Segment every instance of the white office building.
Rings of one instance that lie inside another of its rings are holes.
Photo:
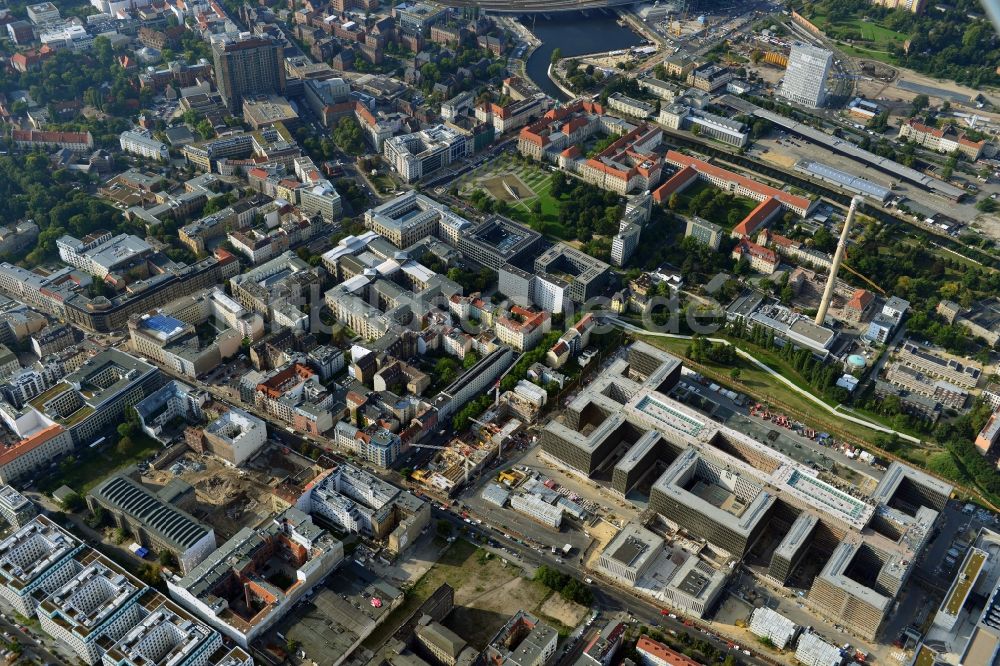
[[[129,130],[121,133],[120,142],[121,149],[125,152],[150,159],[165,161],[169,159],[169,152],[166,144],[154,138],[147,130]]]
[[[826,91],[826,79],[832,64],[832,52],[806,44],[797,43],[792,46],[782,86],[779,91],[779,95],[794,103],[813,108],[821,107],[825,101]]]
[[[432,173],[457,160],[472,154],[472,143],[465,135],[443,125],[438,125],[415,133],[398,136],[386,140],[383,146],[384,157],[406,182],[412,182]]]
[[[563,510],[561,506],[549,504],[535,494],[520,494],[511,496],[510,501],[511,508],[547,526],[558,528],[561,524]]]

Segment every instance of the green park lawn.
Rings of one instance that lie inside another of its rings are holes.
[[[81,495],[85,495],[88,491],[116,471],[137,463],[154,454],[162,448],[158,443],[144,434],[137,435],[130,439],[131,443],[127,450],[119,451],[115,443],[119,438],[116,434],[108,437],[107,443],[96,449],[86,448],[76,453],[74,462],[70,464],[62,464],[50,474],[38,479],[38,488],[44,492],[51,492],[63,485],[68,486]]]

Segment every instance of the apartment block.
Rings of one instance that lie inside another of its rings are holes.
[[[166,583],[171,597],[206,623],[234,641],[244,649],[260,635],[267,631],[343,561],[344,553],[343,544],[313,523],[310,517],[291,507],[275,516],[266,524],[253,528],[243,528],[186,575],[170,577]],[[285,572],[282,583],[275,577],[267,578],[260,574],[275,569]]]

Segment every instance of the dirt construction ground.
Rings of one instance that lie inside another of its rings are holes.
[[[447,583],[455,589],[455,608],[443,623],[465,639],[476,649],[481,650],[511,616],[520,609],[536,614],[556,628],[573,627],[582,620],[588,609],[575,603],[567,602],[540,583],[527,578],[521,568],[460,538],[446,548],[440,557],[411,588],[403,605],[365,641],[366,647],[377,645],[443,583]]]
[[[177,460],[183,469],[176,475],[169,468],[151,472],[143,477],[143,482],[162,487],[175,478],[194,486],[196,501],[180,507],[213,527],[220,540],[228,539],[243,527],[252,526],[274,513],[285,509],[288,505],[270,492],[267,484],[269,477],[259,472],[233,468],[211,457],[203,457],[190,452]]]
[[[464,580],[456,588],[454,612],[444,622],[480,651],[514,612],[524,609],[550,621],[554,626],[574,627],[588,611],[585,607],[566,601],[541,584],[524,577],[520,568],[506,564],[497,556],[478,550],[466,542],[460,540],[452,547],[469,554],[462,567],[465,573]]]

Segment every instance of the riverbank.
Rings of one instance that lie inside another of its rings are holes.
[[[576,97],[575,93],[562,83],[557,77],[553,75],[553,69],[555,65],[550,63],[547,72],[547,78],[566,96],[567,100],[572,99]]]
[[[630,48],[644,42],[643,38],[629,27],[619,26],[617,15],[591,12],[586,17],[578,12],[568,12],[548,17],[534,16],[530,26],[522,24],[523,28],[531,33],[540,45],[532,51],[526,62],[525,70],[527,77],[540,89],[554,99],[563,100],[577,96],[552,80],[549,75],[553,53],[558,49],[561,57],[573,57]]]

